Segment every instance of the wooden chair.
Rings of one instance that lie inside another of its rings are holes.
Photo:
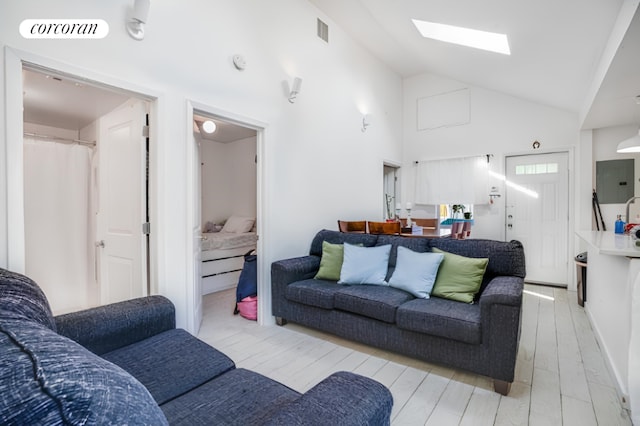
[[[412,218],[412,223],[416,224],[418,226],[429,229],[438,229],[439,227],[439,220],[436,218]],[[401,218],[402,226],[405,227],[406,225],[406,218]]]
[[[366,221],[344,221],[338,220],[338,227],[340,232],[353,233],[366,233]]]
[[[397,235],[401,233],[401,222],[367,222],[368,232],[371,234],[384,234]]]

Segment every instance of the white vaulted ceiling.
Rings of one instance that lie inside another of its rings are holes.
[[[627,3],[627,10],[636,10],[638,1],[625,0],[534,0],[524,1],[502,0],[309,0],[346,32],[404,78],[423,73],[431,73],[501,92],[543,104],[578,113],[591,109],[591,103],[608,113],[607,120],[596,118],[596,111],[591,111],[582,127],[620,124],[619,114],[612,110],[611,97],[625,95],[630,99],[640,94],[639,41],[637,31],[625,40],[627,47],[615,57],[619,63],[618,78],[608,78],[603,84],[604,93],[599,93],[595,100],[589,94],[603,56],[622,7]],[[486,31],[508,34],[511,56],[478,50],[423,38],[412,23],[412,18]],[[625,120],[640,120],[640,110],[635,115],[627,113]],[[626,78],[622,82],[619,76],[622,72]],[[629,70],[630,61],[636,69]],[[633,26],[640,25],[636,19]]]
[[[640,106],[634,102],[640,91],[640,15],[637,9],[640,0],[378,0],[308,0],[316,7],[343,30],[402,77],[430,73],[501,92],[543,104],[578,113],[582,128],[592,128],[640,123]],[[47,78],[45,74],[25,71],[25,120],[77,129],[126,100],[121,94],[80,85],[76,81]],[[512,53],[508,56],[422,38],[410,19],[418,19],[507,34]],[[628,20],[623,23],[623,31],[614,47],[618,52],[608,61],[603,61],[610,46],[625,10],[636,14],[627,31]],[[602,66],[606,62],[602,77],[598,75],[598,68]]]

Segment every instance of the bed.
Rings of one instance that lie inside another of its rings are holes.
[[[244,255],[251,251],[256,249],[256,244],[258,237],[256,232],[234,233],[216,232],[218,233],[204,233],[201,245],[201,259],[202,295],[236,287],[244,262]]]
[[[256,232],[239,233],[204,233],[201,245],[201,258],[202,294],[207,294],[235,287],[244,263],[244,255],[251,251],[256,249],[256,244],[258,236]]]

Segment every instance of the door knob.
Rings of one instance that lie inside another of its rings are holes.
[[[105,246],[105,242],[104,240],[100,240],[95,243],[95,246],[98,247],[104,248]]]

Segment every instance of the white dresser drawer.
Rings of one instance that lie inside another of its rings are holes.
[[[231,271],[240,270],[243,268],[244,262],[244,257],[240,256],[231,258],[214,260],[208,261],[203,261],[201,267],[201,273],[202,277],[218,274]]]
[[[240,270],[235,272],[223,273],[216,275],[207,276],[202,278],[202,293],[203,295],[211,293],[236,287],[240,274]]]

